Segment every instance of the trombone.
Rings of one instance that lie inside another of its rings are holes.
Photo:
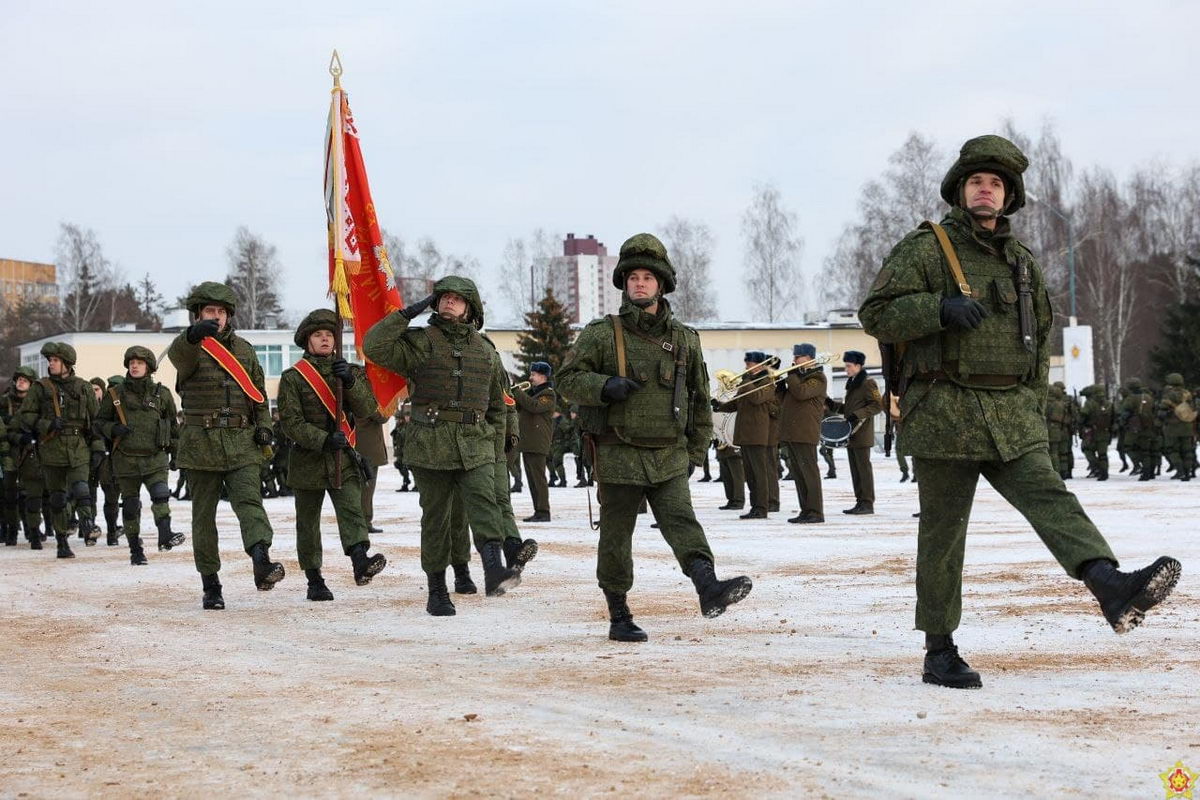
[[[526,391],[532,386],[531,381],[524,381],[513,384],[509,387],[510,391]]]
[[[776,385],[778,379],[797,369],[806,369],[827,364],[833,360],[833,353],[820,353],[810,360],[797,364],[793,364],[779,371],[768,367],[764,376],[770,379],[760,385],[739,396],[743,397]],[[752,367],[740,373],[734,373],[730,370],[719,370],[713,375],[720,387],[718,394],[721,401],[726,402],[731,399],[733,394],[739,389],[747,374],[772,361],[768,360]],[[754,380],[758,380],[760,376],[756,376]]]

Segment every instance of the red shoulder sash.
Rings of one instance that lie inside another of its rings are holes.
[[[202,339],[200,345],[203,350],[215,359],[218,365],[230,375],[250,400],[257,404],[266,403],[266,397],[254,384],[248,372],[238,359],[222,344],[212,336]]]
[[[293,366],[305,380],[317,396],[331,418],[335,416],[336,401],[334,395],[329,386],[314,366],[307,360],[303,358]],[[356,445],[356,432],[349,422],[343,410],[338,421],[339,427],[351,445]]]

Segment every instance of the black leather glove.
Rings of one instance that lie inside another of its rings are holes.
[[[429,296],[400,310],[400,313],[410,321],[430,307],[436,295],[430,294]]]
[[[713,412],[720,412],[722,403],[714,397],[711,401],[711,407]]]
[[[111,430],[111,435],[112,439],[123,438],[133,431],[129,426],[121,423],[115,423]]]
[[[98,451],[92,451],[90,458],[90,466],[92,470],[96,470],[99,467],[105,456],[105,453]]]
[[[24,432],[19,435],[19,445],[22,447],[26,447],[32,444],[36,438],[34,434],[30,432]]]
[[[853,426],[858,420],[857,416],[852,413],[846,413],[844,416],[845,420]]]
[[[60,432],[65,426],[65,420],[61,417],[57,416],[52,418],[49,424],[49,432]]]
[[[961,295],[943,298],[940,307],[940,321],[943,326],[948,327],[952,325],[962,328],[974,330],[980,327],[983,319],[989,316],[987,309],[974,299]]]
[[[323,449],[328,452],[333,452],[340,449],[345,449],[349,447],[348,439],[342,431],[338,430],[328,435],[323,444]]]
[[[259,427],[254,431],[253,440],[258,446],[268,446],[272,444],[274,439],[272,430],[269,428]]]
[[[203,339],[209,336],[214,336],[218,333],[220,325],[217,320],[200,320],[187,328],[186,335],[187,341],[192,344],[197,344]]]
[[[506,437],[504,448],[504,453],[509,453],[517,447],[520,437],[517,435],[510,435]]]
[[[641,388],[641,384],[629,378],[617,376],[612,376],[607,379],[601,391],[601,400],[606,403],[623,402],[635,391]]]
[[[343,358],[335,358],[332,363],[332,371],[334,376],[341,380],[345,389],[349,389],[355,384],[355,376],[350,364]]]

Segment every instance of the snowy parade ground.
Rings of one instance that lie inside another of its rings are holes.
[[[440,619],[425,614],[415,493],[396,493],[398,473],[381,470],[373,544],[391,563],[369,587],[354,587],[327,502],[324,518],[325,573],[336,602],[309,603],[295,555],[292,500],[266,500],[287,577],[273,592],[256,592],[229,505],[220,506],[226,612],[203,612],[189,544],[167,554],[148,551],[149,567],[130,567],[126,548],[75,546],[77,559],[63,562],[23,545],[0,549],[0,650],[7,677],[0,686],[0,797],[280,796],[381,797],[557,796],[879,798],[1164,798],[1162,774],[1177,763],[1200,772],[1200,534],[1200,484],[1114,475],[1109,482],[1069,481],[1127,568],[1141,566],[1164,552],[1182,560],[1185,574],[1175,594],[1134,633],[1116,637],[1082,584],[1065,577],[1028,526],[984,484],[978,494],[968,544],[961,651],[985,681],[982,691],[954,691],[921,683],[922,635],[912,629],[916,495],[912,484],[899,484],[895,462],[876,453],[877,514],[844,517],[853,500],[843,452],[837,481],[825,481],[826,525],[788,525],[797,503],[790,483],[783,486],[783,510],[767,521],[738,522],[717,483],[693,483],[695,505],[716,553],[718,575],[749,574],[756,587],[748,598],[714,621],[701,618],[693,589],[646,516],[635,537],[636,583],[629,604],[651,641],[639,646],[609,642],[584,489],[551,489],[553,523],[521,526],[542,545],[521,586],[503,598],[454,596],[459,615]],[[189,504],[174,502],[176,530],[189,531]],[[513,496],[518,516],[531,514],[528,493]]]

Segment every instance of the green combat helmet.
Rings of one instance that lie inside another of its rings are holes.
[[[323,308],[318,308],[309,313],[301,322],[294,336],[294,343],[303,350],[307,351],[309,337],[318,330],[325,330],[336,334],[338,319],[334,311]]]
[[[23,377],[32,383],[37,381],[38,377],[36,371],[32,368],[28,366],[19,366],[14,372],[11,379],[14,381],[19,377]]]
[[[1016,145],[1003,137],[995,135],[986,135],[970,139],[963,144],[959,156],[942,181],[940,192],[945,202],[952,206],[960,206],[963,182],[972,174],[980,172],[991,172],[999,175],[1006,181],[1007,195],[1003,214],[1010,214],[1025,206],[1026,196],[1022,174],[1029,165],[1028,160]]]
[[[658,238],[649,233],[638,233],[626,240],[620,248],[618,262],[613,272],[612,281],[616,288],[624,290],[628,274],[632,269],[644,268],[653,273],[660,281],[660,294],[664,295],[675,291],[675,270],[669,259],[666,248]]]
[[[1143,386],[1140,378],[1132,377],[1126,381],[1125,388],[1128,393],[1141,393],[1143,390]]]
[[[42,356],[48,358],[52,356],[59,357],[68,367],[72,367],[76,364],[77,356],[75,349],[70,345],[64,342],[47,342],[42,347],[40,351]]]
[[[475,283],[470,279],[458,276],[448,276],[438,280],[433,289],[433,307],[436,308],[441,295],[448,292],[460,295],[466,300],[471,313],[469,321],[473,322],[477,329],[481,329],[484,324],[484,311],[482,302]]]
[[[225,307],[231,317],[236,311],[236,297],[232,289],[227,284],[211,281],[205,281],[192,288],[186,300],[186,308],[194,315],[198,315],[201,308],[208,305],[220,305]]]
[[[135,345],[127,349],[124,355],[123,365],[128,369],[130,360],[137,359],[144,361],[147,365],[148,373],[154,373],[157,368],[157,360],[155,354],[147,348]]]
[[[1183,376],[1179,373],[1170,373],[1165,376],[1165,385],[1183,387],[1184,385],[1184,381]]]

